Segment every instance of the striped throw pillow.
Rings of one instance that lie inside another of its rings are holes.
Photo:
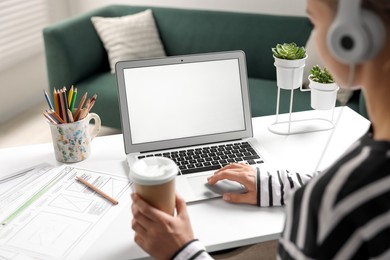
[[[115,73],[115,65],[118,61],[167,56],[166,55],[157,30],[152,12],[152,10],[148,9],[144,11],[136,14],[119,17],[92,17],[91,20],[107,52],[111,69],[111,73]]]

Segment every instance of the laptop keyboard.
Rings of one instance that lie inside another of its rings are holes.
[[[182,174],[188,174],[212,170],[217,170],[228,164],[236,162],[243,162],[251,165],[263,163],[263,159],[259,156],[249,142],[237,142],[227,144],[211,146],[182,150],[157,153],[137,156],[141,159],[146,157],[161,156],[172,159],[178,166]]]

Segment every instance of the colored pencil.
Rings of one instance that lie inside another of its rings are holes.
[[[81,110],[85,101],[87,97],[87,91],[83,96],[80,102],[77,110],[74,116],[75,121],[76,120],[79,120],[79,115],[80,117]]]
[[[68,103],[68,107],[69,109],[72,101],[74,89],[73,91],[73,86],[72,84],[70,91],[69,89],[68,99],[67,97]]]
[[[67,122],[67,120],[65,106],[64,101],[65,103],[63,96],[64,96],[63,91],[61,88],[59,91],[60,106],[61,108],[61,115],[60,115],[63,120],[63,122],[64,120],[66,124]]]
[[[45,98],[51,110],[52,108],[53,110],[53,105],[46,91],[47,90],[43,90]]]
[[[74,121],[74,119],[72,113],[68,108],[67,111],[69,119],[69,123],[73,123]]]
[[[60,124],[60,121],[53,115],[54,114],[49,111],[51,110],[46,110],[46,112],[53,120],[53,122],[54,120],[56,124]]]
[[[54,110],[50,110],[50,113],[48,114],[51,114],[62,124],[66,123],[65,122]]]
[[[71,111],[72,113],[74,109],[74,105],[77,97],[77,88],[75,88],[73,92],[72,99],[70,104],[70,108],[69,108]]]
[[[61,124],[72,123],[76,121],[84,119],[88,114],[94,105],[97,98],[97,94],[94,94],[91,98],[87,98],[88,93],[86,92],[82,97],[76,110],[75,105],[77,97],[78,90],[72,85],[68,95],[67,94],[67,90],[65,86],[60,89],[54,89],[53,92],[54,107],[46,91],[44,90],[45,97],[49,105],[50,109],[43,113],[46,118],[52,123]]]
[[[87,115],[89,111],[89,108],[91,103],[91,99],[88,99],[86,103],[85,107],[82,111],[82,113],[80,113],[79,120],[80,120],[84,119]]]
[[[66,117],[66,122],[68,123],[70,122],[69,117],[67,111],[69,107],[68,106],[67,94],[66,92],[67,90],[65,86],[63,88],[63,98],[64,102],[63,104],[65,109],[64,120]]]
[[[88,111],[89,112],[92,108],[95,103],[96,100],[92,100],[94,101],[91,101]]]
[[[53,124],[57,124],[56,120],[55,122],[54,120],[50,115],[45,112],[43,112],[43,115],[47,118],[49,122]]]
[[[58,102],[56,89],[54,89],[53,93],[54,107],[56,112],[57,112],[58,114],[59,110]]]

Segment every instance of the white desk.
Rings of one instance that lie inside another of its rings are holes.
[[[282,230],[285,216],[282,207],[268,208],[258,208],[253,206],[228,204],[220,199],[190,204],[188,208],[195,236],[204,243],[209,251],[214,251],[276,239]],[[275,121],[274,115],[265,117],[253,118],[254,135],[267,152],[265,159],[271,163],[279,165],[283,167],[312,172],[315,168],[329,135],[331,131],[326,131],[295,135],[277,135],[268,131],[267,127]],[[131,228],[131,214],[129,205],[104,233],[88,250],[83,259],[131,259],[148,257],[133,241],[134,234]],[[122,175],[126,175],[126,166],[122,135],[112,135],[114,136],[99,137],[92,141],[92,157],[73,166]],[[55,160],[52,143],[46,144],[0,149],[0,176],[21,170],[38,163],[47,162],[54,165],[61,165]],[[351,144],[367,131],[369,125],[368,121],[350,109],[346,106],[320,168],[325,168],[341,155]],[[316,117],[320,112],[312,110],[293,114],[293,119]],[[335,112],[335,119],[341,109],[337,108]]]

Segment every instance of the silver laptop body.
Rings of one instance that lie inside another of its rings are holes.
[[[199,54],[152,59],[117,62],[116,71],[124,143],[127,159],[130,169],[133,161],[150,156],[163,156],[173,159],[180,169],[180,174],[176,179],[176,186],[178,193],[182,195],[187,202],[202,200],[221,196],[223,192],[229,191],[236,192],[245,192],[244,188],[236,182],[223,181],[212,187],[207,184],[207,177],[211,175],[218,169],[229,163],[243,161],[253,165],[264,163],[261,148],[253,137],[245,57],[244,52],[240,51]],[[232,151],[238,154],[233,156]]]

